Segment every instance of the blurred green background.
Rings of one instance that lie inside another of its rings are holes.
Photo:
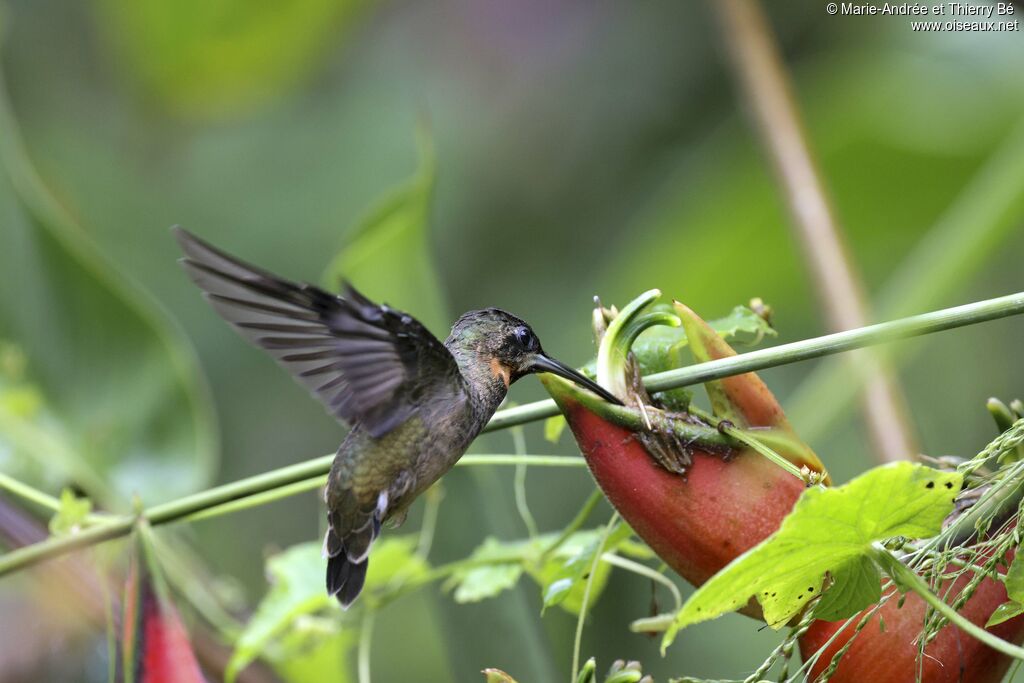
[[[123,503],[136,491],[148,503],[334,451],[344,432],[296,383],[218,320],[180,270],[168,227],[179,223],[235,254],[292,278],[319,282],[336,256],[367,294],[414,312],[440,337],[457,313],[477,307],[501,306],[529,320],[553,356],[581,365],[594,353],[589,324],[592,295],[619,304],[654,286],[712,318],[757,295],[773,305],[780,344],[827,331],[777,187],[736,95],[717,27],[704,3],[550,1],[186,0],[21,0],[4,3],[2,63],[10,103],[0,130],[6,175],[0,186],[0,331],[7,412],[30,426],[15,432],[0,420],[0,469],[56,493],[68,481]],[[792,73],[809,134],[850,248],[881,319],[1024,290],[1024,44],[1021,33],[913,33],[906,18],[829,17],[820,2],[771,3],[768,11]],[[555,609],[541,617],[539,590],[524,582],[498,599],[464,606],[432,587],[389,606],[378,618],[372,658],[374,681],[477,681],[484,666],[501,667],[525,681],[565,680],[570,667],[575,617]],[[994,435],[984,399],[1024,395],[1024,320],[1006,320],[898,344],[901,379],[923,453],[972,455]],[[670,675],[739,676],[759,664],[778,636],[737,615],[689,630],[662,659],[655,640],[628,632],[628,621],[650,613],[650,582],[616,570],[587,624],[582,650],[604,669],[615,658],[640,659],[659,681]],[[264,558],[275,550],[319,538],[323,510],[317,495],[310,494],[180,529],[214,571],[252,604],[265,592]],[[762,373],[839,482],[874,463],[857,405],[843,399],[845,379],[822,361]],[[20,631],[0,656],[0,680],[106,680],[104,633],[56,639],[24,603],[24,577],[0,581],[0,632]],[[511,540],[526,535],[512,498],[512,469],[465,468],[447,476],[432,563],[463,558],[488,535]],[[542,530],[558,530],[573,516],[593,486],[584,470],[544,469],[528,473],[528,500]],[[398,219],[404,230],[380,248],[360,244],[356,231],[386,200],[413,202]],[[536,423],[525,428],[530,453],[576,453],[569,436],[552,446]],[[416,127],[430,131],[436,175],[408,184],[420,164]],[[508,432],[480,438],[473,452],[512,452]],[[527,378],[510,395],[519,404],[544,397],[539,383]],[[15,121],[38,179],[19,149]],[[418,528],[421,502],[405,528]]]

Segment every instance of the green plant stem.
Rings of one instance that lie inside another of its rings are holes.
[[[732,439],[746,446],[766,458],[774,464],[806,483],[807,479],[798,467],[755,437],[746,431],[731,425],[709,413],[691,405],[689,411],[717,428]]]
[[[207,518],[248,508],[286,496],[312,490],[324,485],[333,455],[328,455],[240,480],[145,509],[137,516],[125,516],[109,518],[72,535],[53,537],[39,543],[17,549],[0,556],[0,576],[63,554],[130,534],[138,518],[146,519],[152,527],[174,522]],[[466,455],[458,464],[464,466],[493,465],[514,465],[525,462],[530,465],[564,467],[585,467],[585,462],[579,456],[523,456],[499,454],[495,455]]]
[[[655,393],[745,373],[822,357],[899,340],[938,332],[1024,313],[1024,292],[1005,296],[813,338],[646,376],[643,381],[649,392]],[[499,411],[488,424],[484,431],[493,431],[559,414],[554,402],[550,399]]]
[[[783,345],[648,376],[645,383],[649,391],[656,392],[842,352],[857,348],[941,331],[997,319],[1024,312],[1024,293],[1015,294]],[[315,489],[317,479],[328,472],[333,455],[327,455],[217,487],[145,509],[140,515],[153,526],[174,522],[205,510],[284,487],[295,485],[290,491],[307,490],[297,482]],[[48,539],[40,543],[14,550],[0,557],[0,576],[74,550],[129,534],[137,518],[127,516],[99,523],[73,535]],[[537,466],[585,466],[583,459],[575,456],[523,456],[511,455],[483,456],[466,455],[460,461],[460,465],[513,465],[524,462]],[[488,430],[504,428],[557,414],[553,401],[548,400],[501,411],[488,424]],[[232,511],[248,506],[231,506]]]
[[[674,612],[678,612],[684,606],[681,594],[677,586],[663,574],[648,566],[620,556],[613,553],[606,553],[601,557],[606,563],[647,578],[667,588],[675,601]]]
[[[986,645],[1013,658],[1024,660],[1024,649],[1000,638],[977,626],[932,592],[925,581],[886,550],[874,547],[872,554],[874,560],[898,585],[915,593],[951,623]]]
[[[60,510],[61,504],[58,499],[18,480],[3,473],[0,473],[0,487],[15,495],[20,497],[52,512],[56,512]]]
[[[525,462],[515,465],[514,484],[514,494],[517,510],[527,530],[529,537],[532,538],[538,535],[538,528],[535,520],[529,508],[526,491],[527,466]],[[514,444],[516,455],[527,456],[527,450],[524,431],[521,427],[511,429],[511,434]]]
[[[370,661],[372,638],[375,616],[374,610],[367,610],[362,620],[358,650],[358,659],[357,666],[359,683],[371,683],[371,672]]]
[[[600,501],[602,497],[601,489],[595,489],[588,498],[578,513],[562,531],[556,539],[541,552],[540,559],[542,562],[553,553],[577,531],[583,526],[596,506]]]
[[[583,628],[589,603],[592,586],[607,540],[619,519],[619,514],[615,511],[604,529],[592,562],[585,586],[577,622],[574,643],[572,670],[570,680],[577,680],[579,669],[579,662]]]

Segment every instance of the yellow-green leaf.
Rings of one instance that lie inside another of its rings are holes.
[[[845,592],[826,605],[832,614],[853,613],[876,593],[870,583],[880,580],[877,568],[864,563],[875,542],[898,536],[921,538],[938,533],[962,485],[962,476],[905,462],[875,468],[844,486],[831,489],[814,488],[806,491],[776,533],[725,567],[691,596],[664,637],[663,648],[670,644],[679,629],[741,608],[754,596],[761,602],[767,624],[780,629],[819,593],[826,573],[830,573],[835,583],[831,589]]]

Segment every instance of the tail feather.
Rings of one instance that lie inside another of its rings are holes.
[[[387,513],[387,495],[382,493],[376,507],[366,515],[365,520],[357,527],[342,531],[342,518],[332,512],[328,516],[329,526],[324,543],[324,549],[328,559],[326,578],[326,586],[328,594],[336,597],[344,608],[348,607],[360,593],[364,584],[368,566],[368,557],[371,545],[380,534],[382,517]],[[351,521],[352,515],[347,518]]]
[[[368,559],[364,559],[360,562],[352,562],[344,552],[340,554],[329,558],[326,579],[326,585],[328,594],[336,597],[343,607],[347,609],[360,593],[364,584],[368,566]]]

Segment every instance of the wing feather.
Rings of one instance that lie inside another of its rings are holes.
[[[441,342],[411,316],[374,303],[348,285],[343,296],[333,295],[313,285],[293,282],[235,258],[177,227],[174,233],[186,257],[181,260],[192,280],[203,290],[212,307],[248,341],[264,349],[325,404],[334,416],[351,424],[359,424],[377,438],[404,422],[417,408],[411,397],[423,393],[411,391],[419,383],[434,381],[450,382],[460,390],[464,385],[455,360]]]

